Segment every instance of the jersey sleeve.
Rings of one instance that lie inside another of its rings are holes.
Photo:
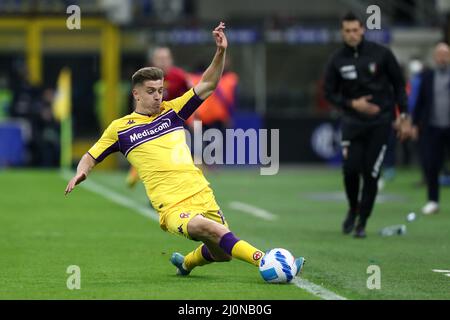
[[[339,73],[334,63],[335,59],[336,59],[334,55],[328,62],[325,69],[324,82],[323,86],[325,97],[330,103],[339,108],[344,109],[351,109],[351,100],[344,97],[341,92],[341,78]]]
[[[203,101],[195,92],[193,88],[185,93],[181,96],[175,99],[166,102],[172,110],[173,109],[183,120],[187,120],[201,104]]]
[[[98,162],[100,162],[112,153],[119,151],[119,144],[117,132],[113,121],[104,132],[100,139],[89,149],[88,154]]]

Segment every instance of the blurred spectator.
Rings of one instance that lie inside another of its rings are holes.
[[[39,154],[38,165],[44,167],[58,167],[60,160],[60,153],[59,122],[53,117],[52,106],[55,94],[54,90],[48,88],[43,91],[37,104],[39,111],[39,115],[36,120],[36,134],[38,135],[37,142],[37,147]]]
[[[164,74],[164,84],[165,88],[163,100],[171,100],[180,96],[186,92],[192,86],[185,71],[182,69],[174,65],[174,62],[171,50],[167,47],[157,47],[151,51],[149,62],[149,66],[157,67],[163,70]]]
[[[11,87],[13,96],[10,109],[9,110],[9,116],[14,119],[20,119],[27,127],[31,128],[31,139],[26,142],[26,154],[25,165],[39,165],[39,158],[38,141],[39,137],[37,124],[37,120],[39,116],[39,89],[31,84],[28,80],[26,67],[24,63],[19,62],[14,65],[14,71],[12,75]]]
[[[439,174],[443,165],[445,149],[446,146],[450,148],[450,47],[445,43],[440,43],[435,47],[434,54],[435,68],[432,70],[427,70],[422,74],[420,88],[413,114],[413,121],[414,125],[413,136],[423,138],[423,149],[426,172],[426,181],[427,185],[428,201],[422,209],[423,214],[430,214],[437,213],[439,209]]]
[[[408,89],[407,87],[408,95],[408,109],[410,114],[414,114],[414,108],[415,108],[422,78],[421,76],[425,69],[424,65],[418,58],[414,58],[409,62],[409,66]],[[424,158],[426,151],[424,147],[423,139],[419,139],[419,141],[407,141],[406,144],[411,147],[411,149],[417,150],[420,169],[421,169],[421,180],[416,183],[417,186],[422,186],[426,184],[426,175],[425,160]],[[416,144],[412,146],[412,144]]]
[[[13,89],[13,96],[10,111],[10,116],[26,122],[31,129],[31,139],[27,146],[29,155],[27,160],[27,164],[33,166],[51,167],[58,166],[59,162],[59,124],[54,118],[52,112],[52,103],[54,96],[53,90],[48,88],[44,90],[38,86],[34,86],[28,81],[27,76],[26,69],[23,65],[19,65],[17,69],[16,78],[12,83]]]

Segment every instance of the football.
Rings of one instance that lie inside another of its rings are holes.
[[[261,275],[264,280],[269,283],[287,283],[291,282],[294,278],[297,272],[297,267],[295,263],[295,259],[293,255],[287,250],[282,248],[275,248],[266,252],[266,253],[260,262],[259,269]]]

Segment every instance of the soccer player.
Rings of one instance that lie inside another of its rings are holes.
[[[182,96],[170,101],[162,101],[164,86],[163,71],[155,67],[141,68],[132,77],[132,92],[137,106],[134,112],[111,123],[97,143],[83,156],[78,165],[76,174],[69,182],[65,190],[66,195],[72,191],[76,185],[85,180],[91,169],[111,153],[119,151],[123,153],[131,164],[137,169],[153,206],[158,213],[161,228],[173,234],[181,235],[189,239],[203,243],[185,256],[174,252],[170,261],[176,266],[178,275],[188,275],[195,267],[215,262],[229,261],[233,257],[257,266],[264,254],[246,241],[238,239],[230,230],[223,214],[215,200],[213,193],[201,171],[195,167],[188,147],[185,141],[183,123],[216,88],[223,70],[226,51],[228,45],[224,30],[226,26],[222,22],[212,31],[216,44],[216,53],[210,65],[203,74],[201,81]],[[300,256],[296,261],[298,272],[302,269],[304,259]]]
[[[327,66],[326,71],[324,88],[327,99],[342,110],[343,114],[341,125],[342,129],[342,141],[344,185],[349,205],[349,209],[343,225],[343,233],[348,234],[355,230],[354,237],[359,238],[366,237],[365,227],[373,208],[378,189],[377,184],[380,174],[381,167],[397,104],[400,111],[400,115],[396,124],[398,137],[403,140],[408,134],[411,128],[409,118],[406,113],[407,109],[407,98],[405,90],[405,84],[399,64],[390,49],[364,39],[364,27],[361,20],[355,14],[349,13],[341,20],[341,29],[344,45],[333,54]],[[362,178],[361,197],[360,194],[360,178]]]

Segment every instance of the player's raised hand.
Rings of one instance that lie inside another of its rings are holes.
[[[77,173],[69,182],[65,190],[65,195],[66,195],[72,191],[75,187],[77,185],[86,179],[86,174],[84,173]]]
[[[218,26],[214,29],[212,33],[216,43],[216,46],[219,48],[226,49],[228,44],[226,36],[224,32],[225,26],[226,25],[222,22],[220,22]]]

